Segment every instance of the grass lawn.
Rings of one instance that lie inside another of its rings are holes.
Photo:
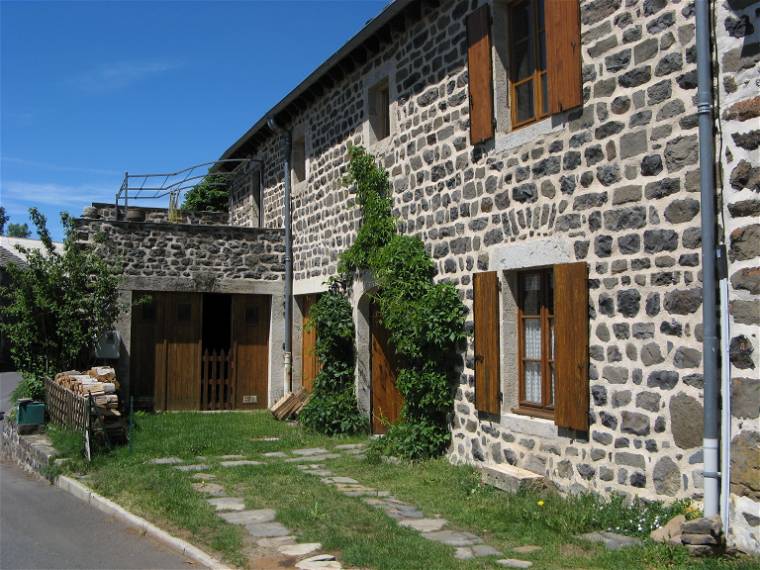
[[[420,569],[432,570],[502,568],[494,563],[498,556],[461,562],[453,557],[454,549],[422,538],[417,532],[401,527],[380,510],[368,506],[358,498],[347,497],[314,476],[302,473],[295,464],[269,459],[266,465],[221,468],[217,456],[236,453],[257,460],[262,453],[316,446],[330,448],[338,444],[366,441],[366,438],[328,438],[311,434],[296,426],[274,421],[269,412],[216,414],[178,413],[139,416],[132,453],[126,447],[98,457],[88,466],[73,460],[67,469],[87,472],[89,485],[126,508],[240,566],[246,566],[242,528],[227,523],[215,515],[203,496],[192,489],[192,475],[166,466],[147,463],[153,458],[171,456],[206,464],[229,494],[245,498],[246,508],[275,508],[278,520],[294,531],[299,540],[321,542],[325,550],[337,554],[345,566],[387,570]],[[642,546],[611,552],[574,538],[584,531],[619,527],[635,529],[641,512],[586,497],[564,498],[552,493],[511,495],[481,484],[474,469],[451,465],[443,459],[410,464],[372,464],[360,458],[345,455],[327,462],[327,467],[337,475],[350,476],[371,487],[392,492],[398,498],[419,507],[427,516],[439,515],[451,521],[451,526],[479,534],[487,543],[504,552],[504,557],[531,560],[534,568],[642,568],[760,568],[758,559],[689,559],[684,549],[647,542]],[[71,457],[77,456],[78,444],[68,433],[50,430],[55,446]],[[542,548],[533,554],[516,554],[509,549],[522,545],[537,545]]]

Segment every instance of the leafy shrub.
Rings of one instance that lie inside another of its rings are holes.
[[[65,233],[63,254],[56,252],[46,226],[46,218],[33,207],[29,212],[45,249],[44,253],[36,250],[22,249],[28,259],[25,266],[11,264],[6,267],[9,279],[9,286],[0,288],[0,303],[3,308],[3,318],[0,322],[0,330],[9,337],[11,357],[18,370],[30,373],[39,378],[51,375],[58,371],[86,367],[99,336],[111,328],[121,310],[118,300],[118,272],[92,250],[76,242],[70,219],[66,215],[62,216]]]
[[[227,212],[229,205],[229,192],[227,182],[224,177],[212,174],[207,176],[198,184],[188,191],[185,195],[182,209],[194,212]]]
[[[354,388],[354,368],[355,364],[354,331],[351,306],[347,298],[341,291],[342,283],[335,281],[328,292],[320,296],[317,302],[312,306],[310,326],[315,327],[317,332],[316,353],[323,366],[315,379],[312,397],[299,416],[301,423],[306,427],[327,435],[349,434],[363,432],[367,430],[367,420],[358,409]]]
[[[339,266],[343,282],[350,283],[355,270],[371,270],[378,285],[378,291],[373,295],[382,324],[388,332],[399,365],[397,386],[404,400],[401,423],[390,425],[384,438],[373,443],[370,453],[417,459],[438,455],[446,449],[450,438],[447,422],[453,400],[456,348],[464,338],[464,322],[465,310],[454,286],[446,283],[434,283],[435,267],[419,237],[396,234],[396,223],[392,215],[392,202],[387,172],[376,164],[374,157],[360,147],[350,149],[349,182],[353,184],[362,213],[362,221],[354,244],[341,255]],[[337,312],[325,326],[343,327],[352,322],[350,304],[345,299],[345,313],[338,318]],[[315,392],[314,407],[320,405]],[[318,326],[318,339],[324,330]]]
[[[44,381],[33,374],[24,372],[21,380],[16,386],[12,392],[10,398],[11,403],[16,404],[20,398],[30,398],[34,400],[44,400],[45,394]]]

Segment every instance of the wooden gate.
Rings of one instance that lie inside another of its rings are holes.
[[[200,408],[201,334],[202,295],[195,293],[172,293],[159,296],[156,315],[159,332],[157,337],[155,366],[156,370],[154,408],[161,410],[192,410]]]
[[[317,333],[316,329],[312,329],[308,326],[311,321],[310,310],[317,300],[317,294],[303,295],[302,301],[303,319],[302,342],[302,387],[310,393],[313,388],[314,381],[320,369],[320,365],[319,360],[316,354],[316,347]]]
[[[372,433],[385,433],[387,428],[386,423],[396,423],[400,418],[403,401],[402,397],[396,386],[396,379],[397,371],[395,354],[389,344],[388,333],[380,322],[377,307],[373,302],[370,307],[371,353],[371,389]]]
[[[237,294],[232,296],[232,339],[234,359],[234,376],[236,380],[235,393],[235,408],[240,409],[266,408],[268,404],[268,377],[270,306],[270,296]]]
[[[234,369],[232,355],[232,350],[210,350],[203,350],[201,373],[201,409],[210,410],[230,409],[234,406],[235,398],[234,390],[235,386],[234,377]]]
[[[134,397],[136,409],[152,409],[154,404],[156,369],[155,365],[156,361],[157,341],[163,327],[159,327],[158,314],[158,306],[161,301],[162,293],[134,292],[131,311],[132,315],[129,378],[130,376],[130,394]]]

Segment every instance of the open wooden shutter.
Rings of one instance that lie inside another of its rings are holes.
[[[496,272],[475,273],[473,277],[474,295],[474,342],[475,364],[475,385],[476,407],[479,411],[494,414],[500,414],[500,392],[499,388],[500,380],[499,295],[498,277]]]
[[[575,0],[545,0],[545,31],[547,50],[547,66],[549,101],[549,113],[554,114],[583,104],[582,89],[580,22],[580,13],[579,2]]]
[[[487,4],[478,8],[466,18],[468,47],[467,51],[469,84],[470,130],[471,144],[475,145],[492,138],[494,134],[493,116],[492,60],[491,47],[489,6]]]
[[[558,426],[588,432],[589,390],[588,360],[589,344],[588,287],[587,266],[585,262],[555,265],[554,273],[555,362],[556,382],[555,422]]]

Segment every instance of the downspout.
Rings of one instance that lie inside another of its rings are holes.
[[[703,439],[704,453],[704,517],[710,517],[719,513],[719,429],[718,404],[719,396],[716,288],[715,192],[714,149],[714,125],[712,105],[712,89],[710,19],[708,0],[695,0],[696,14],[697,77],[698,81],[697,97],[700,179],[703,303],[704,429]]]
[[[283,208],[283,214],[285,237],[285,279],[284,306],[285,312],[284,319],[285,323],[284,344],[284,359],[283,363],[284,375],[284,390],[288,393],[292,392],[292,302],[293,278],[292,253],[291,204],[291,153],[292,137],[291,132],[278,125],[273,117],[268,117],[267,124],[272,131],[282,136],[283,172],[284,185]]]

